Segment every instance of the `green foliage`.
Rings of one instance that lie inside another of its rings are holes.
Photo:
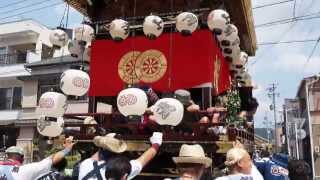
[[[241,101],[239,94],[240,93],[236,90],[229,90],[225,95],[221,96],[218,98],[222,106],[226,107],[228,112],[227,114],[226,121],[227,123],[236,125],[236,126],[240,125],[243,121],[244,120],[238,117],[238,112],[240,111]]]

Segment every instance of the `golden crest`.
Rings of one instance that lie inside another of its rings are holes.
[[[138,51],[131,51],[122,56],[122,57],[118,65],[118,72],[119,76],[122,80],[123,81],[128,84],[133,84],[138,83],[140,78],[139,77],[137,74],[135,69],[137,57],[142,53]]]
[[[135,71],[138,77],[140,77],[140,80],[146,83],[151,83],[155,82],[159,80],[163,77],[166,72],[167,68],[167,60],[165,56],[161,51],[153,49],[149,50],[147,50],[143,52],[143,53],[139,55],[136,61],[135,67]]]

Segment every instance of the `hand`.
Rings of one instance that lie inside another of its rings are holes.
[[[154,132],[152,136],[151,135],[150,140],[151,144],[158,144],[160,147],[162,143],[163,134],[159,132]]]
[[[71,137],[66,138],[64,144],[63,143],[64,148],[71,150],[73,146],[75,143],[73,141],[73,136],[69,136]]]

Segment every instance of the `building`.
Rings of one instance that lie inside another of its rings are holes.
[[[28,129],[20,129],[14,126],[14,122],[22,118],[23,111],[23,107],[30,103],[37,103],[32,101],[32,97],[33,95],[30,90],[31,86],[27,85],[25,86],[23,82],[16,77],[30,76],[30,72],[23,68],[25,64],[37,62],[44,58],[50,57],[50,46],[52,46],[49,40],[50,29],[32,20],[24,20],[22,21],[18,21],[2,24],[0,24],[0,100],[0,129],[3,135],[2,147],[6,147],[17,144],[16,139],[20,139],[21,143],[25,143],[25,141],[31,141],[32,137],[28,135]]]
[[[306,133],[306,137],[301,140],[300,156],[301,155],[303,156],[299,158],[306,160],[313,168],[313,177],[320,177],[320,158],[319,160],[320,152],[320,94],[320,82],[317,76],[313,76],[311,77],[307,77],[302,80],[298,89],[297,96],[297,100],[299,101],[300,111],[300,117],[306,119],[305,123],[300,123],[301,127]]]
[[[0,24],[0,112],[0,131],[3,136],[0,144],[2,149],[16,144],[24,148],[27,152],[25,158],[27,162],[32,160],[33,151],[39,148],[33,149],[35,144],[39,144],[39,139],[45,139],[37,134],[36,123],[39,116],[36,111],[39,97],[45,92],[50,91],[60,91],[59,85],[61,73],[70,68],[79,68],[81,65],[86,71],[87,61],[82,61],[76,58],[70,56],[65,47],[58,49],[53,49],[49,39],[50,29],[32,20],[23,20],[4,24]],[[87,111],[88,107],[87,96],[81,97],[72,97],[68,97],[69,103],[67,112],[73,112],[70,110],[75,110],[79,112]],[[72,37],[72,31],[69,31],[69,37]]]

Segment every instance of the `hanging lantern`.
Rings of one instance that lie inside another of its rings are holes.
[[[240,84],[244,87],[253,87],[251,75],[249,73],[245,72],[243,75],[243,77],[241,81],[240,80]]]
[[[232,62],[236,59],[240,58],[240,53],[241,51],[239,46],[233,46],[232,49],[231,53],[226,53],[224,50],[223,54],[225,58],[228,62]]]
[[[183,118],[184,110],[182,103],[176,99],[170,98],[164,98],[157,101],[156,104],[151,107],[151,111],[153,112],[156,122],[161,125],[170,125],[175,126],[179,124],[181,122]]]
[[[90,84],[90,80],[89,76],[86,72],[79,70],[69,69],[71,70],[67,70],[62,73],[60,81],[60,88],[66,95],[81,96],[85,95],[89,89]]]
[[[195,14],[188,12],[184,12],[180,14],[179,14],[176,19],[176,26],[177,30],[183,34],[184,35],[190,35],[197,29],[198,25],[198,18]]]
[[[125,115],[123,116],[138,115],[143,115],[145,112],[147,108],[148,103],[148,99],[146,94],[143,90],[136,88],[130,88],[122,90],[118,95],[117,100],[117,106],[121,114]]]
[[[230,72],[235,74],[238,70],[232,63],[229,63],[229,70]]]
[[[150,15],[145,18],[143,25],[143,31],[146,36],[151,39],[155,39],[156,37],[160,36],[163,31],[164,27],[164,23],[162,19],[158,16]]]
[[[223,32],[221,36],[218,36],[218,40],[220,41],[222,46],[230,46],[233,44],[231,43],[236,43],[238,40],[240,44],[240,42],[238,34],[238,30],[236,26],[232,24],[229,24]]]
[[[52,117],[62,117],[65,112],[67,107],[66,100],[66,96],[60,93],[54,92],[47,92],[43,94],[42,94],[39,100],[39,105],[37,109],[38,114],[43,116]]]
[[[81,41],[85,41],[87,43],[91,43],[91,42],[94,37],[94,30],[91,26],[86,24],[82,24],[81,26],[75,28],[74,31],[75,40]]]
[[[111,22],[109,31],[112,38],[117,41],[121,41],[125,39],[129,36],[129,23],[127,21],[120,19],[116,19]]]
[[[84,51],[84,47],[83,42],[84,41],[73,40],[69,41],[68,46],[68,51],[70,52],[71,56],[79,58],[81,58]]]
[[[210,30],[214,32],[216,35],[220,35],[225,30],[227,26],[230,22],[230,18],[229,14],[225,11],[220,9],[216,9],[216,10],[211,11],[208,16],[207,21],[208,26]]]
[[[247,63],[248,59],[248,57],[247,53],[243,52],[241,52],[239,57],[238,59],[234,59],[233,64],[234,64],[236,68],[241,69],[239,68],[243,68],[243,66]]]
[[[51,43],[55,46],[62,47],[66,45],[68,41],[68,36],[66,32],[60,29],[54,29],[56,30],[52,30],[49,36],[49,39]]]
[[[243,80],[246,72],[244,69],[240,69],[236,68],[234,76],[234,78],[240,81]]]
[[[64,125],[64,121],[62,117],[54,118],[47,118],[44,116],[40,116],[40,117],[37,121],[37,129],[40,135],[41,134],[43,136],[52,137],[56,137],[62,134]],[[55,121],[50,120],[52,119],[55,119]]]

